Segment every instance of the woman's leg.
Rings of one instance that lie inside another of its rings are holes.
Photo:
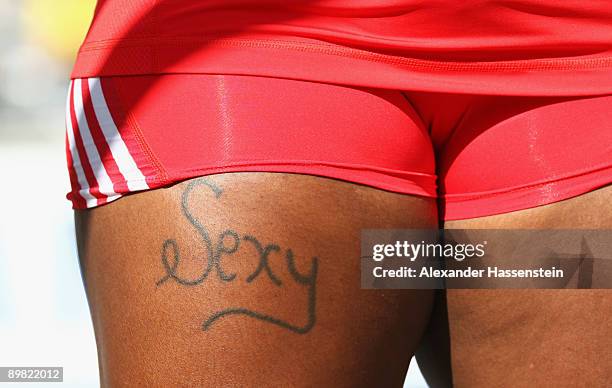
[[[612,187],[606,186],[612,182],[612,119],[610,108],[612,96],[574,97],[547,97],[439,95],[424,93],[409,93],[410,97],[431,132],[436,148],[445,229],[612,229]],[[612,313],[612,293],[607,290],[451,290],[447,292],[448,317],[454,383],[458,387],[550,387],[575,386],[600,387],[612,382],[612,324],[609,317]],[[444,313],[435,315],[440,321],[429,327],[438,327],[444,333]],[[437,355],[445,348],[445,342],[431,342]],[[442,305],[434,310],[445,312]]]
[[[453,376],[456,387],[486,387],[497,386],[532,387],[606,387],[612,380],[612,293],[608,290],[448,290],[447,295],[452,351]],[[572,199],[545,206],[494,216],[446,222],[446,229],[612,229],[612,185]]]
[[[437,228],[436,199],[391,193],[331,179],[292,174],[268,173],[231,173],[193,179],[165,188],[131,195],[105,206],[76,213],[79,253],[96,335],[102,386],[332,386],[336,387],[401,386],[408,364],[428,321],[434,294],[428,290],[360,290],[360,231],[364,228]]]

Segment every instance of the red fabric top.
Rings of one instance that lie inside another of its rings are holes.
[[[591,95],[612,93],[612,0],[309,0],[99,0],[90,30],[81,48],[72,74],[73,78],[123,75],[179,73],[237,74],[266,76],[393,89],[472,93],[530,95]]]

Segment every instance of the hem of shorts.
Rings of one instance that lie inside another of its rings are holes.
[[[526,186],[496,192],[444,195],[440,196],[442,204],[441,218],[448,221],[453,220],[459,220],[483,217],[508,213],[533,208],[558,202],[582,195],[608,185],[612,183],[612,165],[592,169],[587,172],[583,172]]]
[[[578,95],[600,95],[612,93],[612,82],[609,78],[609,72],[612,67],[612,55],[604,54],[559,58],[535,58],[518,60],[459,62],[429,60],[376,52],[319,41],[300,41],[265,39],[204,38],[178,38],[88,42],[81,47],[71,78],[174,74],[216,74],[273,77],[353,86],[408,90],[486,94],[559,96]],[[207,49],[215,47],[223,51],[210,53]],[[295,66],[296,54],[299,58],[300,66]],[[351,69],[350,71],[333,71],[340,68]],[[99,57],[112,58],[106,62]]]
[[[72,201],[73,210],[89,209],[106,205],[123,197],[145,191],[168,187],[189,179],[224,173],[261,172],[295,174],[321,177],[369,187],[390,192],[430,198],[436,198],[435,177],[417,173],[403,172],[396,172],[400,175],[409,175],[413,174],[423,179],[433,181],[429,184],[421,183],[406,177],[400,177],[385,173],[376,169],[366,169],[328,163],[295,163],[281,164],[258,164],[254,163],[236,164],[230,166],[197,168],[193,169],[168,172],[166,179],[155,181],[146,189],[126,193],[122,193],[102,204],[91,206],[78,206],[76,202]],[[350,176],[346,175],[347,170],[351,171]]]

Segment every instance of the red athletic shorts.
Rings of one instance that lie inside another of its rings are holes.
[[[394,192],[439,198],[444,219],[459,219],[491,215],[543,205],[582,194],[612,182],[612,95],[572,97],[538,97],[462,94],[355,87],[287,79],[238,75],[170,74],[75,79],[71,84],[67,112],[67,150],[72,189],[68,196],[78,210],[108,203],[132,192],[158,188],[189,178],[216,173],[255,171],[307,174],[336,179]]]
[[[439,198],[445,219],[477,217],[533,207],[575,196],[612,182],[612,6],[610,1],[545,0],[98,0],[91,26],[73,68],[67,115],[69,168],[72,186],[69,198],[78,210],[104,204],[132,192],[156,188],[197,176],[224,172],[255,171],[309,174],[356,183],[394,192]]]

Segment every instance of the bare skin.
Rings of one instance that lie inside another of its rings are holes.
[[[452,350],[452,364],[455,387],[608,387],[612,379],[612,293],[608,290],[448,290],[447,294]],[[612,229],[612,185],[581,196],[549,205],[506,214],[467,220],[447,222],[444,227],[454,229],[564,229]]]
[[[329,179],[290,174],[242,173],[197,178],[166,188],[128,196],[108,205],[75,214],[81,263],[97,340],[102,387],[236,386],[297,387],[323,386],[344,387],[402,387],[409,360],[423,335],[431,310],[434,292],[409,290],[360,290],[360,231],[364,228],[437,228],[436,200],[391,193]]]
[[[288,174],[241,173],[199,178],[164,189],[131,195],[107,206],[76,213],[80,256],[98,344],[102,386],[248,386],[401,386],[409,359],[424,335],[434,294],[427,291],[360,291],[358,261],[345,259],[359,257],[359,233],[362,228],[437,227],[435,201],[391,193],[328,179]],[[567,386],[602,387],[612,379],[610,364],[612,296],[608,291],[565,290],[450,290],[447,295],[452,345],[454,383],[456,387],[523,386]],[[446,228],[611,228],[612,217],[609,206],[612,189],[607,187],[571,200],[508,214],[446,223]],[[423,370],[432,386],[446,386],[450,373],[444,369],[444,321],[429,326],[420,351]],[[290,267],[287,253],[290,249],[294,266]]]

